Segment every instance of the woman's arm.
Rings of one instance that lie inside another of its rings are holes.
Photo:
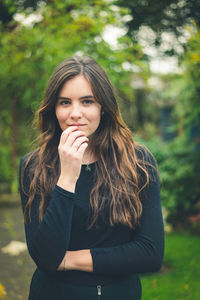
[[[36,196],[32,203],[31,214],[31,221],[27,220],[25,224],[25,231],[27,244],[30,255],[39,268],[45,271],[52,272],[56,271],[66,253],[70,238],[73,209],[74,207],[75,194],[67,191],[58,186],[55,186],[51,198],[49,205],[44,214],[42,222],[39,222],[38,211],[40,201],[40,197]],[[19,184],[23,211],[24,211],[28,198],[23,191],[21,185],[21,175],[22,167],[24,163],[24,159],[22,159],[20,163],[19,178]],[[27,169],[24,175],[24,187],[27,191],[30,184]]]
[[[164,231],[160,199],[160,188],[158,175],[155,169],[150,179],[150,183],[143,193],[145,197],[143,200],[143,211],[139,227],[136,230],[133,237],[133,241],[117,246],[112,247],[88,249],[77,251],[73,251],[65,256],[66,261],[62,265],[65,269],[86,271],[93,272],[97,274],[120,274],[150,272],[156,271],[160,269],[163,257],[164,247]],[[152,162],[155,165],[154,159]]]
[[[161,266],[164,253],[164,230],[160,198],[160,186],[158,174],[156,168],[147,167],[150,175],[150,181],[148,186],[143,190],[142,195],[143,210],[140,223],[133,235],[133,240],[128,243],[113,247],[103,248],[94,248],[90,250],[91,252],[93,263],[93,272],[97,274],[119,274],[151,272],[158,271]],[[151,155],[151,163],[156,166],[154,158]]]
[[[81,169],[81,165],[84,152],[88,145],[88,138],[79,130],[77,126],[71,126],[63,131],[60,138],[58,149],[60,161],[60,176],[51,196],[50,202],[44,214],[42,221],[39,223],[38,213],[40,202],[40,195],[36,196],[32,203],[31,212],[31,221],[27,220],[25,224],[25,228],[27,244],[30,254],[38,267],[46,271],[53,272],[57,270],[63,258],[68,247],[71,231],[72,216],[73,212],[75,196],[74,192],[77,180],[79,177]],[[19,183],[23,212],[28,201],[28,198],[23,191],[21,184],[22,168],[24,161],[21,159],[19,174]],[[23,178],[24,187],[28,192],[30,184],[27,168]]]
[[[59,271],[76,270],[88,272],[93,272],[93,263],[91,254],[89,249],[83,249],[85,250],[71,251],[67,251],[58,269]]]

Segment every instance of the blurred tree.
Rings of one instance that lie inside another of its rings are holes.
[[[138,39],[138,32],[141,26],[145,26],[149,27],[153,30],[156,35],[154,41],[155,46],[160,46],[162,43],[162,36],[163,32],[171,33],[177,38],[177,42],[183,47],[187,46],[186,45],[186,41],[182,37],[184,30],[185,25],[191,24],[194,20],[199,27],[200,25],[200,0],[138,0],[134,1],[130,0],[116,0],[115,4],[124,7],[129,8],[132,19],[127,21],[128,33],[136,42]],[[177,48],[175,44],[171,44],[171,49],[166,50],[166,54],[171,55],[177,54]]]
[[[17,186],[16,180],[17,160],[19,156],[30,150],[30,144],[34,137],[30,127],[30,121],[32,118],[32,111],[36,109],[42,98],[43,91],[53,70],[60,62],[66,58],[76,54],[81,55],[83,54],[92,56],[106,69],[120,96],[120,100],[125,99],[131,105],[133,96],[132,89],[130,85],[130,75],[131,71],[123,67],[125,62],[131,64],[137,65],[143,69],[143,64],[139,61],[143,54],[139,45],[133,43],[128,37],[122,36],[118,41],[118,50],[112,48],[109,44],[105,42],[102,35],[105,29],[108,24],[123,28],[122,17],[127,14],[127,9],[122,9],[115,11],[112,6],[108,6],[106,0],[99,1],[95,0],[89,2],[85,0],[81,1],[77,0],[67,1],[59,1],[48,1],[49,3],[35,12],[40,15],[40,20],[36,22],[31,21],[27,24],[27,19],[31,14],[26,11],[25,15],[21,14],[23,20],[19,23],[12,19],[12,26],[1,25],[0,30],[0,59],[1,63],[0,76],[0,93],[3,100],[0,104],[0,122],[3,129],[3,134],[0,138],[0,166],[1,176],[0,181],[4,180],[14,182],[14,191]],[[126,110],[127,117],[131,123],[133,118],[129,115],[129,106]]]
[[[177,120],[171,126],[171,132],[178,132],[172,142],[164,143],[159,139],[155,137],[150,141],[148,145],[157,158],[159,166],[162,187],[161,192],[163,203],[168,210],[168,221],[176,228],[181,226],[187,229],[191,228],[197,232],[200,232],[200,225],[199,221],[200,211],[200,178],[199,174],[200,158],[200,80],[200,29],[196,27],[188,42],[186,51],[180,63],[184,71],[180,74],[173,77],[167,87],[168,98],[175,99],[173,120]]]
[[[16,13],[18,13],[22,12],[26,9],[32,10],[33,11],[37,9],[39,5],[42,1],[40,0],[19,0],[21,1],[14,0],[16,1],[10,0],[1,0],[0,3],[0,19],[4,26],[9,26],[9,25],[13,18]]]

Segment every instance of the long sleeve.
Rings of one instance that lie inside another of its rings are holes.
[[[111,275],[134,273],[153,272],[160,269],[164,252],[164,231],[161,207],[160,198],[160,186],[157,171],[154,169],[150,178],[150,182],[143,192],[144,195],[143,200],[143,212],[140,220],[140,224],[133,234],[133,238],[130,242],[112,247],[98,248],[94,248],[90,250],[92,254],[94,274]],[[155,166],[155,162],[152,157],[152,164]]]
[[[29,252],[32,258],[38,267],[38,268],[47,272],[55,272],[62,260],[67,250],[70,238],[72,218],[74,204],[75,194],[68,192],[57,186],[55,186],[51,196],[50,202],[44,214],[42,222],[39,222],[38,217],[38,209],[40,200],[38,195],[35,197],[32,203],[31,216],[31,221],[27,220],[25,226],[26,239]],[[23,212],[28,199],[24,193],[21,184],[21,173],[23,162],[23,158],[20,163],[19,174],[19,185],[22,204]],[[26,190],[28,188],[30,183],[28,178],[28,174],[25,173],[23,182]]]

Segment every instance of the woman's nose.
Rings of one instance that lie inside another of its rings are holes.
[[[72,105],[71,116],[71,118],[76,119],[76,118],[80,118],[82,115],[81,108],[79,104],[75,104],[77,105]]]

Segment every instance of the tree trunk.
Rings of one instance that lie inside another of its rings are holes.
[[[145,93],[143,89],[138,89],[140,88],[136,89],[135,90],[135,100],[136,118],[137,121],[136,126],[138,128],[142,128],[144,127],[145,119]]]

